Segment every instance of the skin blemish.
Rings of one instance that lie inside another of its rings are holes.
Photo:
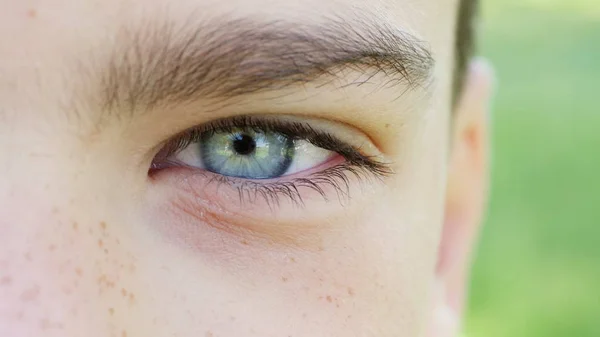
[[[53,244],[51,244],[50,246],[49,244],[48,250],[51,252],[55,250],[56,248],[57,247]]]
[[[135,295],[132,293],[130,293],[129,296],[129,300],[130,304],[133,304],[135,301]]]
[[[290,262],[295,263],[296,263],[296,259],[294,257],[290,257]]]
[[[126,289],[122,288],[121,291],[121,293],[123,297],[127,297],[128,293]]]
[[[79,268],[75,268],[75,272],[78,277],[82,277],[83,275],[83,271],[82,269],[78,267]]]
[[[101,248],[103,247],[103,240],[99,239],[98,242],[98,247]]]
[[[8,276],[5,276],[0,279],[0,286],[8,286],[12,284],[12,278]]]
[[[387,122],[385,125],[385,128],[389,128],[390,126],[389,122],[388,124]]]
[[[37,11],[34,9],[29,9],[26,14],[28,18],[33,19],[37,17]]]
[[[30,262],[33,260],[30,252],[26,252],[28,253],[24,254],[25,259]]]
[[[113,316],[115,311],[114,308],[109,308],[108,311],[111,316]]]
[[[101,223],[100,221],[100,226],[102,230],[106,230],[107,226],[106,222],[102,221]]]
[[[355,292],[354,292],[353,288],[348,287],[350,288],[347,289],[348,295],[353,296],[354,296]]]
[[[79,226],[77,222],[73,222],[72,227],[72,228],[74,231],[78,231]]]
[[[284,281],[284,283],[288,281],[288,278],[287,277],[282,277],[281,279],[283,283]]]
[[[124,329],[121,334],[121,337],[127,337],[127,333]]]
[[[205,337],[212,337],[214,336],[212,332],[210,331],[208,331],[205,333]]]
[[[326,296],[326,298],[327,302],[331,303],[333,301],[331,296],[327,295],[329,296]]]
[[[40,291],[40,290],[39,286],[35,285],[35,286],[29,289],[27,289],[21,293],[20,297],[21,301],[26,302],[30,302],[35,300],[39,297]]]

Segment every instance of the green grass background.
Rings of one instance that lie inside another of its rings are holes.
[[[600,337],[600,0],[483,0],[480,52],[495,65],[498,77],[498,90],[494,105],[493,122],[493,145],[494,149],[491,204],[473,274],[470,304],[465,325],[466,337],[487,337],[553,337],[557,336]]]

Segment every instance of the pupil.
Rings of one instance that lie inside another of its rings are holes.
[[[254,151],[256,147],[256,143],[254,139],[251,137],[247,135],[243,134],[244,135],[236,135],[235,139],[233,142],[233,147],[236,152],[241,155],[246,155],[250,154]]]

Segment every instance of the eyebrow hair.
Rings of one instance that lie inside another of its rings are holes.
[[[360,72],[366,79],[357,84],[365,82],[378,74],[385,74],[389,79],[385,86],[400,84],[413,88],[427,83],[434,63],[430,52],[422,41],[408,33],[371,18],[361,17],[349,20],[338,17],[328,19],[324,24],[312,25],[280,21],[263,22],[246,18],[233,20],[217,19],[198,24],[188,24],[177,29],[169,23],[157,24],[148,23],[135,29],[124,29],[116,36],[114,49],[109,54],[105,66],[100,68],[101,105],[108,111],[126,109],[133,110],[150,108],[163,104],[186,102],[204,98],[225,101],[234,97],[271,90],[280,90],[295,84],[305,83],[326,77],[331,79],[342,78],[348,70]]]

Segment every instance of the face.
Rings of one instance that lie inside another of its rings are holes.
[[[0,235],[0,336],[219,336],[440,336],[454,329],[461,308],[469,251],[479,218],[485,184],[485,102],[488,84],[482,66],[474,66],[460,105],[451,108],[457,0],[297,1],[242,0],[128,1],[1,1],[0,23]]]

